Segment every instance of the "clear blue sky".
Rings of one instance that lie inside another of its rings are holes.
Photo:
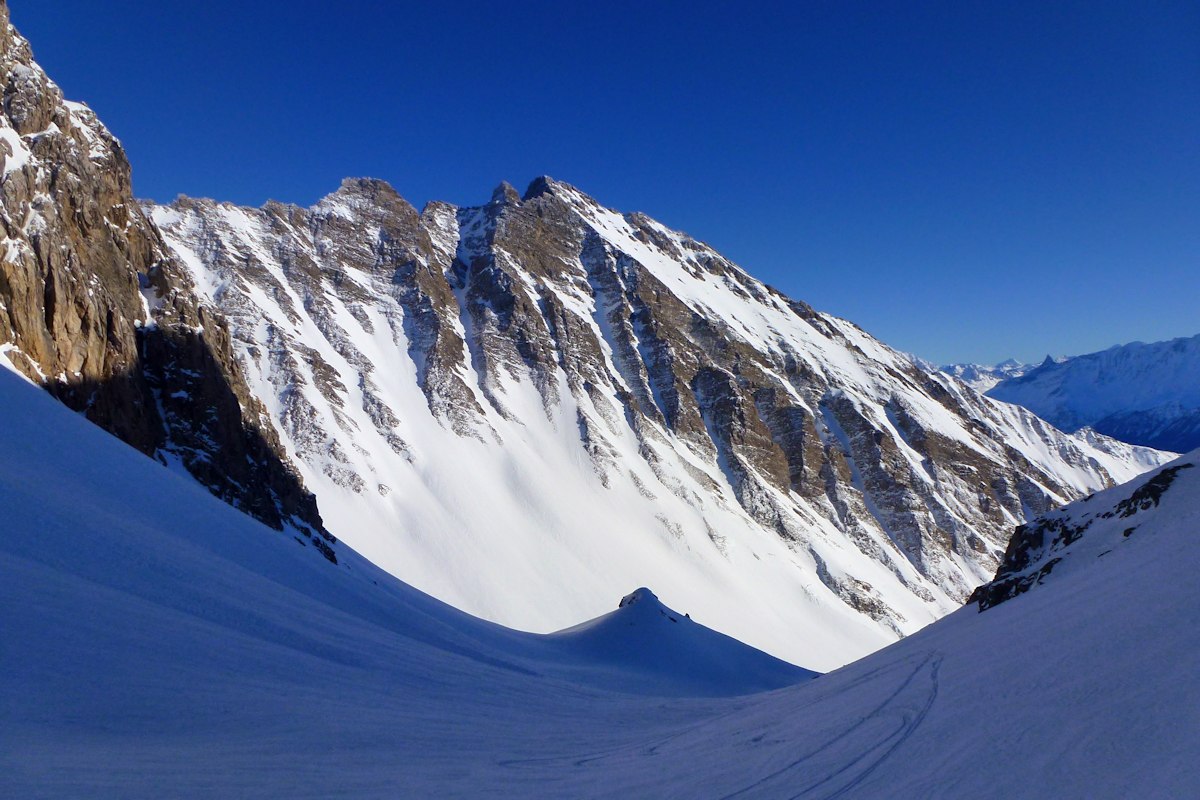
[[[269,198],[309,205],[351,174],[385,178],[418,207],[431,199],[478,205],[502,178],[521,187],[543,172],[575,184],[610,207],[642,211],[705,240],[764,280],[824,310],[850,318],[893,345],[939,362],[1082,353],[1137,338],[1146,341],[1200,333],[1200,4],[1193,2],[998,2],[590,3],[420,3],[276,1],[9,0],[14,22],[32,40],[37,57],[71,98],[87,101],[124,142],[133,162],[136,192],[161,201],[182,193],[257,205]]]

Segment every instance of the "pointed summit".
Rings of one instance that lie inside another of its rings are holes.
[[[492,193],[491,204],[498,205],[518,205],[521,201],[521,197],[515,188],[511,184],[506,181],[502,181]]]
[[[526,201],[551,193],[554,186],[557,182],[548,175],[541,175],[532,180],[524,193],[523,200]]]

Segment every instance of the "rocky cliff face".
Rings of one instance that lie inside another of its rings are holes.
[[[676,607],[702,611],[698,619],[779,653],[800,639],[829,652],[817,665],[828,666],[907,632],[958,604],[995,568],[1013,526],[1030,516],[1159,463],[1158,454],[1096,437],[1065,435],[1021,409],[986,399],[949,376],[929,373],[851,324],[784,297],[705,245],[641,215],[612,212],[567,184],[540,177],[521,195],[504,183],[485,205],[467,209],[434,202],[419,212],[381,181],[351,180],[310,210],[273,203],[255,210],[189,198],[149,210],[207,303],[223,308],[254,391],[269,408],[291,453],[330,514],[332,529],[385,568],[465,609],[514,625],[545,629],[598,610],[615,585],[654,582]]]
[[[274,527],[291,526],[306,533],[328,558],[334,557],[313,498],[286,459],[270,418],[245,384],[224,319],[197,302],[189,274],[172,259],[157,230],[132,198],[129,163],[119,143],[85,106],[64,101],[60,91],[33,60],[29,45],[9,23],[7,3],[0,2],[0,79],[4,80],[0,135],[0,350],[18,370],[56,394],[62,401],[142,451],[166,463],[181,465],[220,497]]]
[[[1200,461],[1200,451],[1194,451],[1170,465],[1105,492],[1091,496],[1018,527],[992,580],[976,589],[969,599],[983,611],[1037,588],[1048,580],[1060,580],[1064,574],[1086,568],[1093,559],[1102,558],[1135,541],[1139,543],[1167,531],[1179,530],[1194,536],[1200,488],[1193,471]],[[1160,511],[1164,503],[1170,508]]]

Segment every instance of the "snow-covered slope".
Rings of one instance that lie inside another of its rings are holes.
[[[1200,603],[1200,469],[1184,468],[1150,506],[1135,498],[1153,478],[1100,495],[1059,515],[1073,523],[1115,512],[1089,530],[1042,586],[985,611],[970,606],[857,663],[814,680],[677,618],[644,590],[612,615],[555,637],[520,634],[465,616],[391,579],[343,548],[339,565],[226,507],[191,482],[152,463],[0,369],[0,502],[6,521],[0,540],[0,732],[0,797],[94,797],[529,797],[560,798],[1191,797],[1200,787],[1200,715],[1193,693],[1200,632],[1192,618]],[[660,656],[684,651],[702,660],[663,667]],[[1137,527],[1132,536],[1110,536],[1112,524]],[[728,696],[775,685],[764,695]]]
[[[1072,432],[1086,426],[1123,441],[1181,453],[1200,446],[1200,335],[1189,338],[1146,344],[1139,342],[1117,346],[1103,351],[1056,361],[1050,359],[1025,374],[1002,381],[988,391],[989,396],[1024,406],[1062,429]]]
[[[191,274],[206,303],[228,316],[255,393],[269,409],[333,533],[400,578],[471,613],[525,629],[548,631],[600,613],[629,586],[652,585],[713,627],[772,652],[825,670],[869,652],[951,610],[992,573],[1013,526],[1033,514],[1156,465],[1159,454],[1094,437],[1068,437],[1022,410],[982,398],[953,378],[927,373],[851,324],[779,295],[701,243],[641,215],[611,212],[569,185],[542,177],[522,196],[503,184],[485,206],[465,209],[434,202],[419,213],[382,181],[352,180],[310,210],[273,203],[256,210],[188,198],[148,211]]]

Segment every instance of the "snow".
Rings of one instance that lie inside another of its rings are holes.
[[[4,121],[0,126],[0,139],[7,147],[7,154],[5,159],[3,176],[7,178],[8,175],[21,169],[30,161],[31,153],[21,136]]]
[[[550,637],[521,634],[466,616],[386,576],[342,546],[336,568],[288,535],[268,530],[99,430],[11,374],[0,370],[0,504],[5,510],[0,598],[6,624],[0,654],[1,795],[15,797],[597,797],[1188,797],[1200,789],[1200,708],[1194,701],[1200,585],[1193,577],[1200,550],[1200,469],[1184,469],[1156,508],[1141,512],[1137,531],[1102,557],[1073,553],[1043,586],[980,614],[970,606],[894,645],[815,681],[685,621],[645,591],[608,616]],[[1126,486],[1071,507],[1070,515],[1092,514],[1132,493]],[[746,695],[763,684],[781,688]]]
[[[578,412],[603,426],[605,411],[559,387],[562,402],[549,413],[531,384],[513,379],[493,388],[504,414],[477,391],[481,383],[468,360],[460,367],[485,414],[482,439],[458,437],[433,418],[416,376],[403,333],[387,316],[402,319],[402,311],[383,293],[365,310],[366,327],[332,294],[333,316],[320,327],[269,248],[259,223],[233,207],[220,206],[220,220],[238,254],[252,253],[263,265],[261,286],[247,281],[242,290],[263,316],[254,337],[262,360],[247,371],[251,387],[277,421],[292,412],[285,403],[299,396],[313,429],[329,433],[328,443],[288,442],[308,487],[317,494],[329,529],[382,568],[426,592],[487,619],[544,633],[602,613],[631,585],[652,584],[702,623],[780,656],[827,670],[896,639],[896,633],[845,606],[816,578],[809,555],[766,533],[742,511],[721,471],[685,450],[661,448],[667,475],[656,474],[642,458],[634,433],[622,423],[607,440],[622,470],[610,469],[608,487],[597,480],[596,468],[578,444]],[[813,515],[814,545],[839,573],[852,573],[893,594],[911,632],[954,607],[944,596],[932,607],[906,592],[896,575],[859,553],[846,550],[832,524]],[[271,329],[286,331],[333,368],[341,386],[333,402],[315,389],[315,379],[282,388],[270,367]],[[382,431],[365,411],[365,393],[358,376],[360,362],[379,366],[369,377],[399,422]],[[163,231],[173,249],[191,269],[203,262],[179,232],[199,223],[187,214]],[[211,288],[230,279],[206,268],[193,273],[202,293],[216,301]],[[722,486],[719,505],[703,499],[706,482]],[[389,432],[405,442],[406,452],[397,454],[387,440]],[[610,409],[620,407],[612,386],[602,389]],[[797,564],[808,572],[808,585],[796,583]],[[711,530],[723,533],[724,551],[711,538]],[[152,208],[152,218],[163,224],[171,218]],[[348,471],[362,477],[362,486],[344,479]],[[908,580],[921,580],[905,563]],[[521,588],[505,591],[501,581]]]

